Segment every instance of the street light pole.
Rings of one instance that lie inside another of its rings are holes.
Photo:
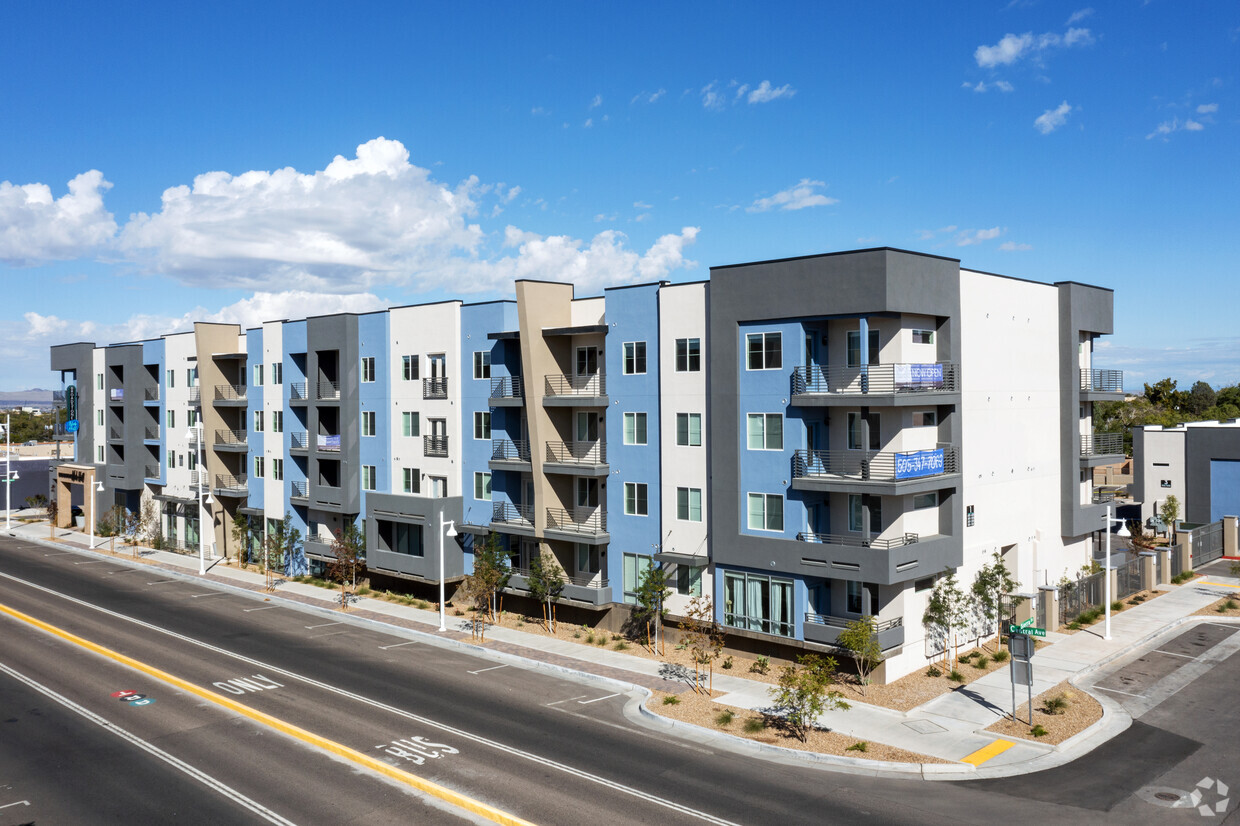
[[[445,521],[442,509],[439,513],[439,615],[440,621],[439,632],[446,632],[445,579],[445,537],[456,537],[456,533],[453,520]]]
[[[97,502],[96,492],[103,492],[104,488],[101,481],[99,481],[96,488],[89,485],[85,486],[87,494],[91,497],[90,508],[88,520],[90,524],[89,545],[90,549],[94,550],[95,530],[95,525]]]
[[[11,414],[6,413],[6,468],[5,472],[6,490],[6,531],[11,529],[11,486],[19,477],[11,471],[11,423],[10,425]]]
[[[204,528],[206,519],[205,510],[205,501],[202,481],[203,477],[203,429],[201,421],[197,425],[191,426],[187,432],[187,439],[191,439],[197,436],[198,443],[197,454],[198,459],[195,471],[197,475],[198,485],[197,497],[199,508],[199,560],[200,564],[199,571],[200,576],[206,574],[205,537]]]
[[[1108,504],[1104,518],[1105,528],[1104,593],[1105,606],[1104,611],[1105,620],[1104,625],[1104,640],[1111,640],[1111,587],[1110,582],[1111,560],[1111,526],[1117,523],[1121,526],[1117,534],[1121,538],[1131,536],[1123,519],[1112,518],[1112,506]]]

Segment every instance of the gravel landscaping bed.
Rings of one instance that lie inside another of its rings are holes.
[[[987,727],[986,731],[1051,744],[1059,744],[1084,730],[1102,717],[1102,708],[1098,701],[1083,691],[1074,687],[1067,680],[1034,697],[1033,727],[1041,726],[1047,734],[1036,738],[1027,722],[1029,707],[1027,702],[1018,706],[1016,722],[1008,717]],[[1058,713],[1049,713],[1045,705],[1050,698],[1064,697],[1068,705]]]
[[[1240,617],[1240,590],[1235,597],[1225,597],[1195,612],[1194,615],[1211,616],[1216,617],[1220,616],[1225,617]],[[1232,608],[1227,608],[1226,606],[1229,602],[1237,607]]]

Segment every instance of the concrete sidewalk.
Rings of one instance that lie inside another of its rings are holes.
[[[1007,668],[1002,668],[905,713],[850,700],[851,709],[824,713],[819,724],[846,735],[948,760],[951,764],[896,764],[856,758],[818,755],[752,743],[718,732],[692,727],[696,738],[702,736],[738,750],[829,764],[844,771],[942,778],[1004,776],[1036,771],[1070,762],[1126,729],[1132,719],[1112,698],[1096,695],[1104,708],[1103,720],[1058,747],[982,731],[1011,709],[1011,687]],[[448,616],[448,631],[440,633],[438,612],[362,596],[346,615],[355,620],[433,636],[449,643],[521,658],[543,667],[578,672],[648,689],[677,693],[688,690],[689,684],[677,667],[651,659],[506,628],[489,627],[485,648],[473,645],[464,618]],[[1193,584],[1170,588],[1167,594],[1112,616],[1112,640],[1102,640],[1101,623],[1072,635],[1052,634],[1034,656],[1035,695],[1067,679],[1078,680],[1140,647],[1223,595],[1236,581],[1214,578],[1221,586]],[[766,709],[771,707],[770,684],[728,674],[715,674],[714,686],[724,694],[714,701],[733,708]],[[320,610],[336,610],[340,592],[286,580],[267,598],[292,602]],[[251,592],[263,592],[264,574],[209,560],[205,580]],[[178,575],[198,579],[198,557],[140,548],[140,561]],[[51,545],[47,523],[14,526],[11,535]],[[76,531],[56,530],[55,545],[86,549],[89,539]],[[686,724],[660,719],[660,727],[682,729]],[[127,554],[108,558],[125,561]],[[96,538],[96,546],[110,541]]]

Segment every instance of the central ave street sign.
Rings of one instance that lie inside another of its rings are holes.
[[[1034,627],[1031,625],[1025,625],[1009,625],[1009,634],[1022,634],[1034,637],[1043,638],[1046,636],[1046,629]]]

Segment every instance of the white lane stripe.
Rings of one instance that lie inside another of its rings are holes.
[[[379,646],[379,650],[386,650],[392,648],[415,644],[417,644],[417,641],[408,641],[400,643],[384,646]]]
[[[620,696],[619,692],[615,693],[594,699],[585,701],[578,701],[578,703],[583,705],[597,702],[615,697]]]
[[[216,596],[226,595],[225,592],[210,592],[212,593],[198,594],[191,595],[192,598],[196,598]]]
[[[14,805],[30,805],[29,801],[22,800],[0,806],[0,810],[1,809],[10,807]]]
[[[467,672],[467,673],[475,675],[481,673],[487,672],[489,671],[507,667],[507,665],[505,664],[495,666]]]
[[[256,608],[246,609],[241,609],[245,612],[251,612],[264,610],[268,610],[280,607],[280,606],[273,605],[271,606],[264,606]]]
[[[326,627],[335,625],[344,624],[340,621],[331,622],[322,624],[308,626],[304,626],[307,630],[311,630],[323,627]]]
[[[0,663],[0,670],[17,680],[124,740],[161,760],[209,788],[272,823],[294,826],[293,822],[288,820],[211,776],[122,728],[62,695],[13,669],[4,663]]]
[[[1,577],[105,614],[237,660],[357,701],[369,706],[422,724],[497,750],[611,789],[718,826],[740,826],[735,823],[576,768],[481,736],[368,698],[243,655],[238,654],[201,641],[21,579],[0,571]]]
[[[1091,686],[1091,687],[1112,693],[1125,694],[1123,695],[1139,698],[1143,698],[1144,694],[1136,694],[1129,692],[1098,685]]]
[[[178,580],[171,579],[167,580],[159,580],[146,583],[148,585],[162,584],[171,583],[177,582]]]

